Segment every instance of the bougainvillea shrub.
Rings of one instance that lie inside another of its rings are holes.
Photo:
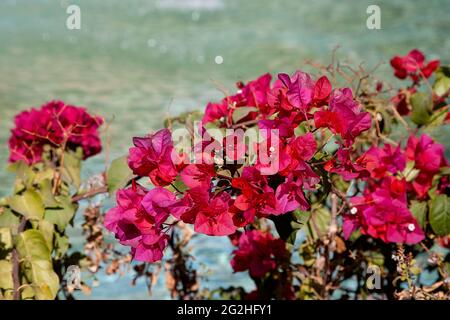
[[[231,265],[235,272],[247,272],[255,282],[256,290],[245,294],[239,293],[240,298],[263,299],[327,298],[350,295],[338,287],[359,271],[358,277],[354,282],[362,282],[368,273],[367,268],[376,264],[391,283],[396,273],[409,287],[405,290],[387,289],[383,297],[406,298],[416,284],[410,277],[418,268],[413,257],[423,250],[430,254],[435,240],[442,245],[450,231],[448,197],[448,162],[445,156],[445,148],[430,136],[430,129],[445,125],[448,113],[449,80],[447,67],[440,67],[440,60],[426,61],[425,55],[415,48],[405,56],[395,56],[391,61],[395,77],[412,83],[392,96],[394,89],[384,90],[383,83],[369,81],[371,75],[352,70],[354,76],[347,87],[335,86],[336,74],[343,72],[332,64],[315,75],[300,71],[275,76],[265,74],[253,81],[237,83],[237,93],[225,97],[219,102],[208,103],[202,117],[196,121],[191,117],[166,122],[167,127],[147,136],[134,138],[128,156],[128,165],[134,176],[129,186],[117,192],[117,206],[106,214],[106,226],[123,245],[131,247],[132,256],[136,260],[152,263],[162,260],[172,230],[180,221],[191,226],[196,233],[212,236],[229,236],[236,249],[232,254]],[[448,266],[441,256],[436,266],[444,280],[437,293],[429,293],[428,297],[446,297],[448,292]],[[393,140],[389,137],[394,130],[403,131],[401,138]],[[354,297],[369,293],[358,284]],[[367,258],[369,254],[381,254],[382,262]],[[295,240],[298,233],[306,237],[301,245]],[[154,187],[148,189],[141,184],[148,179]],[[293,263],[296,252],[304,262]],[[416,296],[424,295],[424,290],[413,291]],[[358,268],[344,265],[360,262]],[[177,120],[186,127],[176,126]]]
[[[79,252],[69,252],[70,241],[66,231],[67,226],[71,224],[78,209],[78,202],[97,193],[86,190],[86,186],[81,183],[81,165],[84,160],[97,154],[102,150],[99,127],[104,123],[102,118],[90,114],[85,108],[68,105],[61,101],[52,101],[37,109],[33,108],[22,112],[15,117],[15,124],[9,140],[10,164],[9,168],[16,176],[11,195],[1,199],[0,204],[0,298],[11,299],[54,299],[59,296],[69,298],[74,289],[82,289],[80,280],[74,288],[64,277],[67,271],[79,269],[82,265],[87,265],[86,256]]]
[[[13,196],[3,199],[0,224],[14,240],[8,247],[7,258],[0,261],[1,271],[12,275],[0,287],[5,298],[54,298],[59,292],[72,299],[71,291],[60,282],[67,267],[74,264],[94,275],[103,267],[107,274],[122,273],[133,259],[134,283],[144,277],[150,291],[162,269],[166,275],[166,285],[173,299],[450,299],[450,237],[449,164],[443,143],[449,120],[450,68],[414,49],[404,56],[395,56],[390,61],[396,81],[406,85],[400,88],[377,78],[375,72],[337,62],[335,56],[329,65],[315,64],[311,71],[300,70],[276,75],[266,74],[246,83],[238,82],[234,93],[207,104],[202,112],[187,113],[165,120],[165,127],[146,135],[131,138],[127,154],[113,161],[106,170],[95,178],[81,184],[79,173],[81,161],[100,152],[99,128],[103,121],[85,110],[56,101],[17,115],[10,142],[10,161],[18,176]],[[230,271],[248,274],[255,287],[247,291],[238,286],[205,290],[199,283],[203,276],[195,267],[188,240],[199,235],[206,237],[228,237],[233,249],[229,251]],[[64,231],[73,218],[79,201],[92,198],[99,194],[114,196],[115,205],[106,211],[100,203],[89,205],[84,214],[84,258],[67,255],[68,239]],[[46,261],[44,273],[33,279],[33,259],[20,262],[27,242],[46,244],[36,259]],[[111,232],[122,246],[130,249],[125,253],[104,242],[102,227]]]

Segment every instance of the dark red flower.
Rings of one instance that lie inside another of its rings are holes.
[[[86,159],[95,155],[102,151],[101,142],[98,129],[103,123],[103,119],[98,117],[92,116],[83,108],[67,105],[61,101],[53,101],[44,105],[39,109],[32,108],[31,110],[22,112],[15,117],[15,127],[9,140],[10,156],[8,161],[13,162],[21,160],[29,164],[33,164],[40,161],[44,146],[49,145],[55,147],[65,147],[71,150],[75,150],[80,146],[83,151],[83,158]]]
[[[240,236],[238,248],[233,253],[233,258],[231,262],[234,271],[237,272],[248,270],[252,278],[257,278],[265,277],[266,273],[276,269],[282,261],[286,261],[289,257],[289,253],[286,248],[283,240],[274,238],[271,234],[257,230],[250,231],[247,231]]]
[[[410,76],[416,84],[421,77],[429,78],[435,70],[439,67],[440,61],[438,60],[433,60],[427,63],[425,61],[425,57],[423,53],[417,49],[412,49],[405,57],[397,56],[393,57],[390,62],[392,67],[394,68],[394,75],[400,79],[404,79]]]

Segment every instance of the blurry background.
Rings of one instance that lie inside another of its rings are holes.
[[[302,66],[307,58],[328,64],[333,47],[340,45],[339,58],[357,63],[364,61],[368,68],[381,61],[387,62],[378,69],[380,78],[392,76],[388,61],[395,54],[405,55],[410,49],[417,47],[430,58],[440,58],[445,63],[449,63],[450,41],[450,0],[411,1],[333,0],[316,1],[302,0],[127,0],[0,0],[0,145],[0,196],[5,196],[9,191],[13,178],[5,172],[8,153],[6,145],[14,115],[21,110],[55,99],[61,99],[68,103],[83,106],[109,120],[114,119],[110,132],[112,136],[112,158],[127,153],[133,135],[141,135],[162,127],[163,117],[185,111],[202,109],[208,101],[221,99],[222,94],[217,88],[216,82],[232,91],[237,80],[250,80],[266,72],[277,73],[281,71],[290,73]],[[211,273],[208,282],[201,283],[205,287],[243,285],[250,290],[251,286],[245,275],[232,273],[228,257],[232,249],[227,238],[197,237],[194,251],[199,269]],[[130,286],[131,274],[124,277],[102,277],[100,286],[93,289],[91,296],[79,298],[142,299],[148,298],[144,284],[140,283],[135,287]],[[381,7],[381,30],[368,30],[366,26],[367,6],[375,3]],[[66,29],[67,8],[71,3],[81,7],[81,30]],[[88,161],[84,169],[85,176],[103,171],[103,157],[99,156]],[[151,298],[167,298],[163,277]],[[81,244],[80,229],[75,227],[70,234]],[[437,139],[444,140],[445,134]]]

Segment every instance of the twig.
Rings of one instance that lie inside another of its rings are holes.
[[[108,187],[106,186],[105,186],[98,188],[89,190],[85,193],[80,194],[73,197],[72,198],[72,203],[75,203],[80,201],[86,199],[90,198],[99,194],[107,193],[108,191]]]

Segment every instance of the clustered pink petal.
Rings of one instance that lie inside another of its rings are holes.
[[[162,259],[164,250],[167,245],[168,235],[163,232],[163,224],[169,216],[172,207],[176,201],[175,196],[167,190],[161,187],[157,187],[149,191],[138,185],[137,187],[121,190],[116,193],[117,202],[117,206],[109,210],[105,217],[105,227],[112,232],[113,232],[121,244],[131,247],[131,251],[134,259],[139,261],[152,262],[158,261]]]
[[[60,147],[65,146],[69,149],[75,150],[79,147],[82,147],[84,160],[101,152],[102,148],[98,129],[103,123],[103,119],[89,114],[85,108],[68,105],[61,101],[52,101],[42,106],[38,109],[33,108],[27,111],[22,112],[15,117],[15,124],[9,142],[10,155],[9,160],[12,163],[19,161],[24,161],[29,164],[33,164],[40,161],[45,145],[49,145],[55,147]]]
[[[174,159],[176,160],[177,155],[174,150],[171,134],[168,129],[164,129],[146,137],[136,137],[133,139],[134,147],[129,150],[128,164],[135,174],[139,176],[148,176],[154,185],[159,186],[165,186],[174,181],[178,174],[178,169],[174,163]]]
[[[416,220],[408,209],[406,198],[406,182],[390,176],[383,179],[380,185],[370,189],[366,189],[364,196],[352,197],[351,202],[353,207],[351,212],[344,217],[344,223],[343,227],[345,237],[348,238],[353,231],[359,227],[362,233],[381,240],[385,242],[414,244],[424,240],[424,233],[421,229]]]
[[[397,78],[402,79],[409,77],[416,83],[418,82],[421,77],[429,78],[435,70],[439,67],[440,61],[438,60],[433,60],[427,63],[425,61],[425,57],[423,53],[417,49],[412,49],[407,55],[402,57],[398,56],[393,57],[390,62],[392,67],[394,68],[394,74]]]
[[[373,146],[357,160],[371,175],[367,178],[367,185],[363,196],[353,197],[351,201],[353,207],[350,212],[344,215],[344,234],[348,238],[352,232],[359,228],[362,233],[387,242],[406,243],[410,244],[419,242],[424,239],[424,234],[417,222],[408,208],[408,194],[419,200],[426,200],[434,178],[441,168],[448,165],[444,155],[444,147],[436,143],[428,136],[424,134],[419,138],[411,135],[404,150],[399,146],[395,148],[387,144],[382,148]],[[408,171],[417,170],[417,175],[407,181],[403,178],[407,160],[413,162],[413,167]],[[441,181],[441,187],[445,189],[447,181]]]
[[[289,260],[289,253],[283,240],[274,238],[270,233],[257,230],[251,230],[240,235],[237,249],[232,253],[233,257],[231,261],[231,266],[235,272],[239,272],[248,270],[252,278],[261,278],[265,276],[267,272],[277,269],[280,264]]]
[[[152,230],[158,230],[166,220],[172,218],[194,226],[196,232],[211,236],[222,236],[234,234],[237,229],[254,223],[256,219],[287,214],[298,209],[306,210],[310,208],[308,193],[314,191],[321,182],[321,178],[312,165],[313,159],[320,149],[312,131],[300,134],[295,129],[307,119],[312,126],[317,113],[322,112],[339,120],[323,121],[320,125],[322,131],[328,130],[342,137],[342,147],[338,154],[339,162],[329,171],[338,173],[343,170],[348,176],[362,176],[364,170],[351,158],[351,147],[355,138],[371,126],[370,114],[362,112],[350,89],[346,88],[333,90],[330,82],[325,75],[316,80],[306,73],[298,70],[294,75],[280,74],[272,86],[272,75],[266,74],[246,84],[237,83],[238,93],[226,97],[219,103],[208,103],[200,128],[194,132],[204,138],[192,146],[193,155],[188,157],[196,161],[182,165],[179,160],[187,158],[178,154],[174,147],[170,131],[163,129],[151,135],[133,140],[134,146],[129,151],[128,164],[137,178],[148,177],[157,188],[148,192],[139,203],[152,225]],[[245,145],[245,131],[248,125],[258,127],[261,139],[250,146]],[[242,127],[242,132],[236,130],[219,141],[209,135],[206,125],[224,130]],[[139,250],[150,244],[159,250],[161,242],[152,233],[154,242],[139,237],[139,247],[133,246],[137,256],[144,257]],[[249,150],[255,148],[257,153],[256,162],[249,163]],[[235,115],[239,108],[247,107],[240,118]],[[120,230],[113,231],[120,237],[124,232]],[[151,257],[160,256],[152,253]]]

